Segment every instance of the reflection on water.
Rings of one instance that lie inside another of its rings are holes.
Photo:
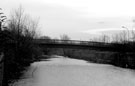
[[[60,57],[58,58],[52,58],[47,61],[36,62],[32,64],[30,68],[28,68],[28,69],[22,78],[24,78],[25,79],[21,79],[14,83],[14,86],[135,86],[135,73],[129,70],[116,67],[109,65],[104,65],[91,63],[85,62],[87,61],[73,59],[65,58],[61,56],[53,56],[56,57]]]

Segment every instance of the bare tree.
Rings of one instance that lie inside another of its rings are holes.
[[[126,32],[124,31],[122,32],[121,32],[118,34],[113,35],[112,38],[112,42],[119,43],[124,43],[129,41],[129,37],[128,37]]]
[[[110,42],[110,37],[106,35],[102,35],[100,39],[101,39],[101,42],[105,42],[106,43]]]
[[[98,42],[103,42],[107,43],[110,42],[110,37],[106,35],[102,34],[104,35],[99,36],[101,37],[96,37],[90,40]]]
[[[35,46],[33,40],[36,36],[36,30],[38,26],[38,22],[34,20],[29,16],[25,14],[23,9],[22,8],[22,7],[19,8],[13,11],[7,24],[7,29],[4,30],[10,33],[8,34],[6,34],[12,38],[8,39],[10,40],[10,39],[14,41],[14,46],[7,47],[5,46],[6,51],[5,58],[6,56],[6,60],[4,59],[6,62],[6,67],[4,68],[5,72],[6,70],[5,75],[8,76],[8,80],[16,78],[18,78],[18,75],[20,75],[20,72],[24,70],[24,67],[29,66],[31,62],[33,62],[36,58],[37,57],[41,54],[40,51],[39,47]]]
[[[60,39],[63,41],[61,42],[68,43],[69,43],[70,37],[68,35],[64,34],[60,36]]]
[[[68,35],[64,34],[60,36],[60,38],[62,41],[62,43],[68,44],[70,41],[69,42],[70,38]],[[69,54],[70,50],[68,49],[63,48],[62,51],[63,49],[63,55],[65,56],[69,56]]]
[[[112,42],[117,43],[121,42],[120,41],[119,36],[119,34],[114,34],[116,35],[112,35]]]
[[[47,36],[42,36],[38,39],[42,39],[51,40],[51,37]]]
[[[35,38],[37,36],[36,31],[36,30],[38,27],[38,21],[37,20],[33,20],[30,16],[24,13],[24,9],[20,6],[20,7],[12,12],[9,20],[8,26],[9,30],[10,30],[19,35],[19,34],[25,36]]]
[[[132,30],[131,33],[131,40],[134,41],[135,41],[135,30]]]
[[[63,40],[70,40],[70,37],[68,35],[64,34],[60,36],[60,39]]]
[[[51,37],[47,36],[43,36],[39,37],[40,40],[44,40],[46,42],[51,42],[52,41]]]

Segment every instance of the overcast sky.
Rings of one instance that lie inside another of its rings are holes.
[[[41,34],[50,36],[53,38],[59,38],[60,35],[65,34],[69,35],[72,38],[70,39],[75,39],[88,40],[93,36],[99,36],[99,34],[112,34],[112,30],[114,32],[118,32],[118,30],[127,30],[121,27],[124,26],[130,29],[131,29],[134,24],[133,23],[133,19],[135,19],[135,5],[134,0],[3,0],[0,4],[1,7],[6,16],[8,16],[9,15],[11,10],[15,8],[17,8],[21,5],[24,8],[25,12],[36,18],[40,18],[39,22],[39,26],[42,27],[39,29]]]

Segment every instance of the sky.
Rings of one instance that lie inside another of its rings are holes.
[[[63,34],[67,34],[71,39],[76,40],[88,40],[92,38],[93,37],[99,37],[103,34],[111,35],[117,32],[129,29],[133,29],[135,25],[134,26],[135,13],[135,9],[134,0],[3,0],[0,4],[2,10],[7,17],[9,16],[12,10],[17,8],[21,5],[24,9],[26,13],[35,18],[39,18],[39,28],[38,29],[41,35],[49,36],[52,38],[58,38]],[[122,28],[122,26],[126,27],[127,28]]]

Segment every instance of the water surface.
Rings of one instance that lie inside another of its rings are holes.
[[[66,58],[65,58],[61,56],[53,56],[59,58],[52,58],[47,61],[36,62],[31,65],[27,72],[26,71],[23,77],[25,79],[20,79],[19,81],[14,83],[15,86],[135,86],[135,74],[134,72],[130,70],[112,66],[112,65],[89,63],[85,61],[81,60]]]

